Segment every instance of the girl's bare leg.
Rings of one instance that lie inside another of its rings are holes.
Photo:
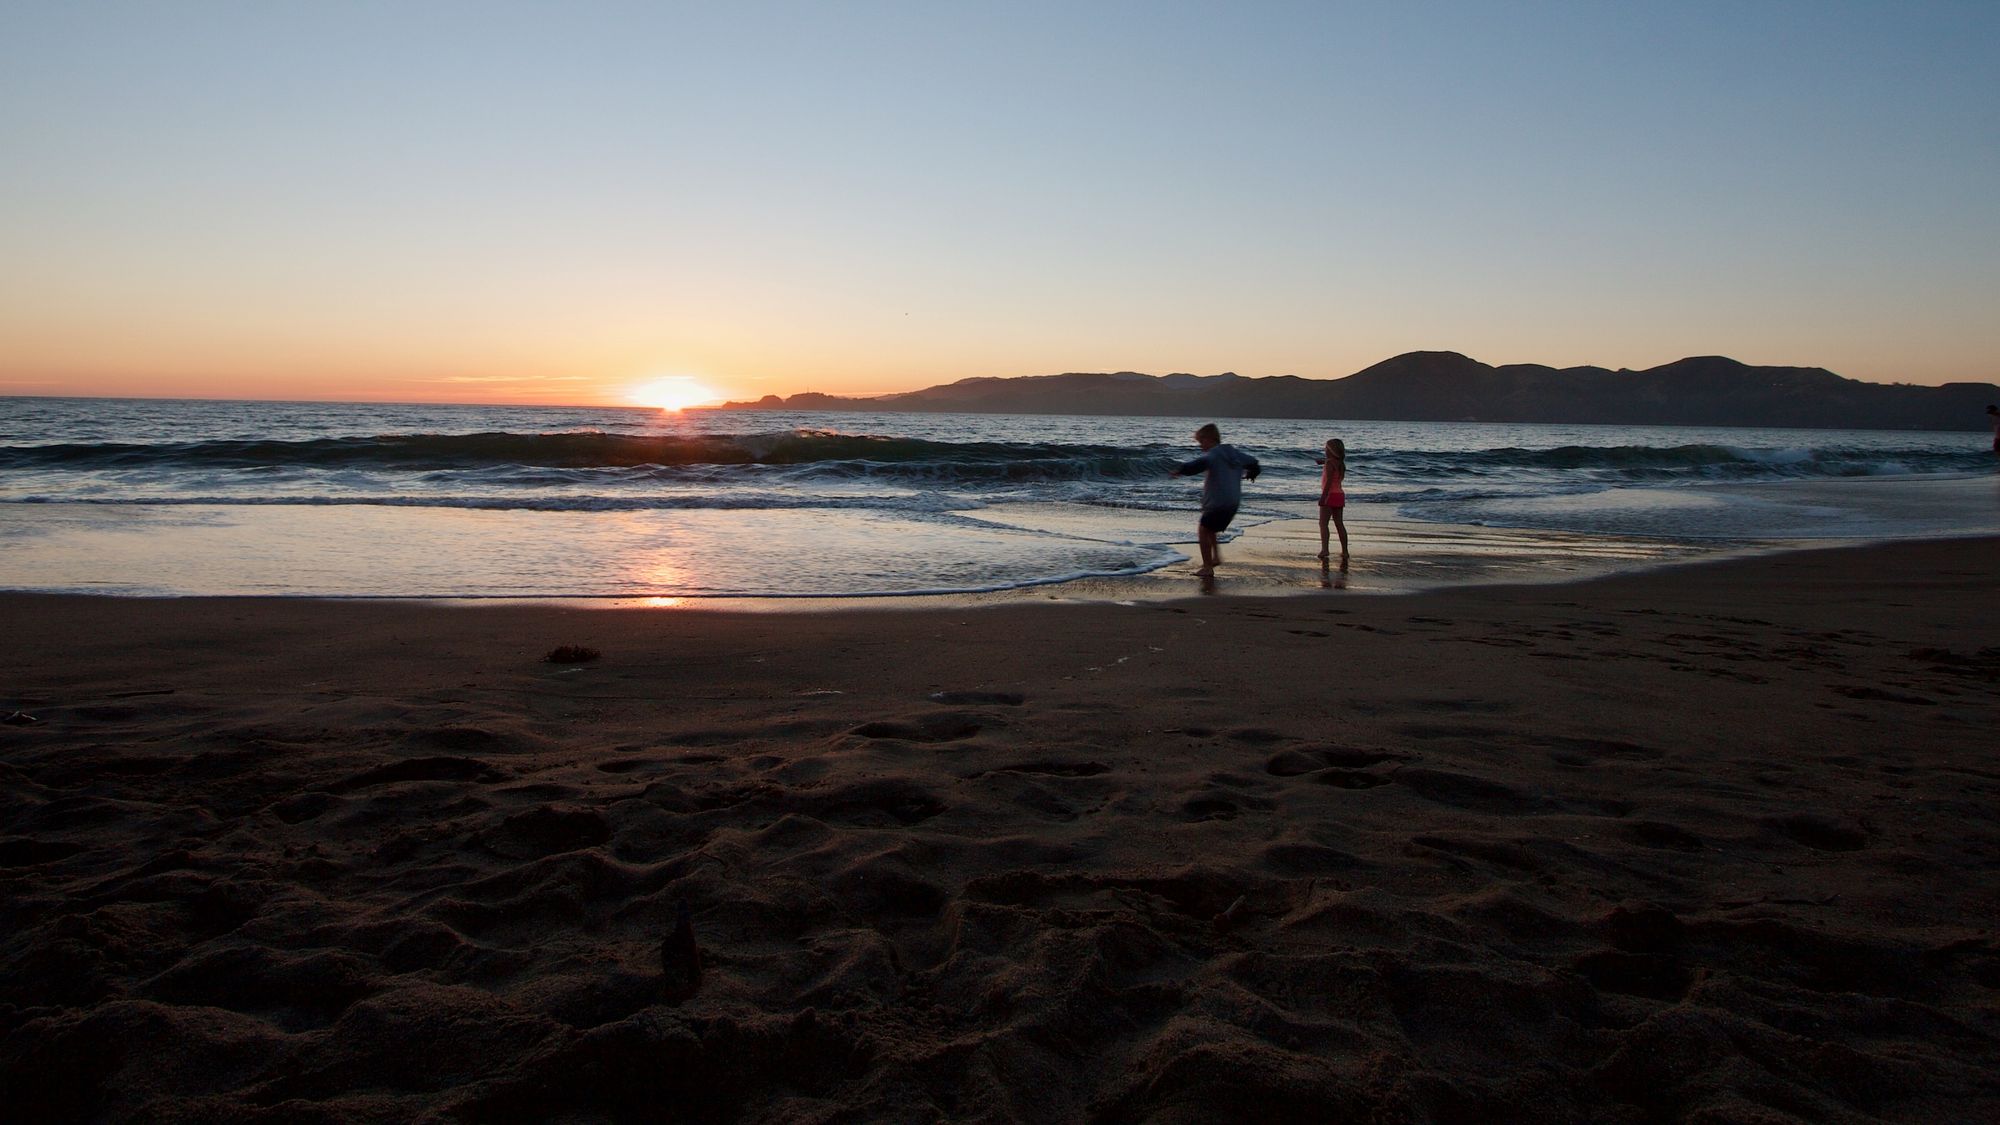
[[[1328,526],[1331,509],[1322,504],[1319,508],[1319,530],[1321,542],[1321,549],[1317,557],[1324,560],[1329,558],[1329,530]],[[1345,540],[1343,531],[1343,554],[1345,550]]]
[[[1340,558],[1343,566],[1347,563],[1349,555],[1348,533],[1344,523],[1344,509],[1331,509],[1332,520],[1338,532],[1338,537],[1341,548]],[[1323,513],[1322,520],[1323,558],[1326,537],[1325,532],[1326,517]]]

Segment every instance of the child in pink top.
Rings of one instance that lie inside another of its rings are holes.
[[[1344,571],[1349,563],[1348,536],[1343,517],[1346,500],[1344,492],[1345,460],[1345,448],[1341,438],[1327,440],[1324,457],[1315,459],[1323,468],[1319,500],[1319,523],[1322,548],[1318,556],[1321,560],[1329,559],[1329,520],[1337,531],[1341,548],[1340,559],[1341,566]]]

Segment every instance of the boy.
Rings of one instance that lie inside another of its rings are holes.
[[[1193,437],[1204,454],[1173,469],[1171,476],[1180,477],[1206,473],[1202,496],[1202,510],[1198,525],[1198,537],[1203,565],[1195,573],[1204,578],[1212,576],[1220,560],[1217,535],[1228,527],[1238,510],[1241,498],[1241,481],[1246,477],[1254,481],[1262,470],[1257,459],[1221,441],[1218,427],[1210,422],[1199,428]]]

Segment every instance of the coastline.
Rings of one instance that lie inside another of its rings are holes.
[[[43,1116],[384,1119],[631,1116],[670,1103],[691,1117],[813,1121],[852,1117],[1197,1118],[1261,1103],[1276,1113],[1651,1121],[1657,1113],[1780,1120],[1976,1120],[2000,1113],[1991,1061],[2000,1033],[2000,759],[1988,737],[2000,704],[1993,538],[1760,554],[1556,584],[1480,585],[1386,597],[1069,598],[781,613],[229,598],[145,599],[5,593],[0,707],[41,721],[0,727],[8,942],[0,948],[0,1090]],[[684,902],[705,960],[690,995],[660,951]],[[562,643],[602,650],[588,665],[542,663]]]

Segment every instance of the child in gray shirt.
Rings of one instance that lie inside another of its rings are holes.
[[[1205,474],[1202,497],[1202,510],[1198,525],[1198,538],[1203,564],[1196,574],[1202,577],[1210,577],[1221,560],[1216,536],[1230,525],[1241,503],[1241,483],[1244,478],[1255,480],[1262,469],[1257,459],[1230,445],[1221,443],[1218,426],[1209,422],[1195,432],[1195,441],[1203,451],[1202,455],[1177,467],[1171,475],[1178,477]]]

